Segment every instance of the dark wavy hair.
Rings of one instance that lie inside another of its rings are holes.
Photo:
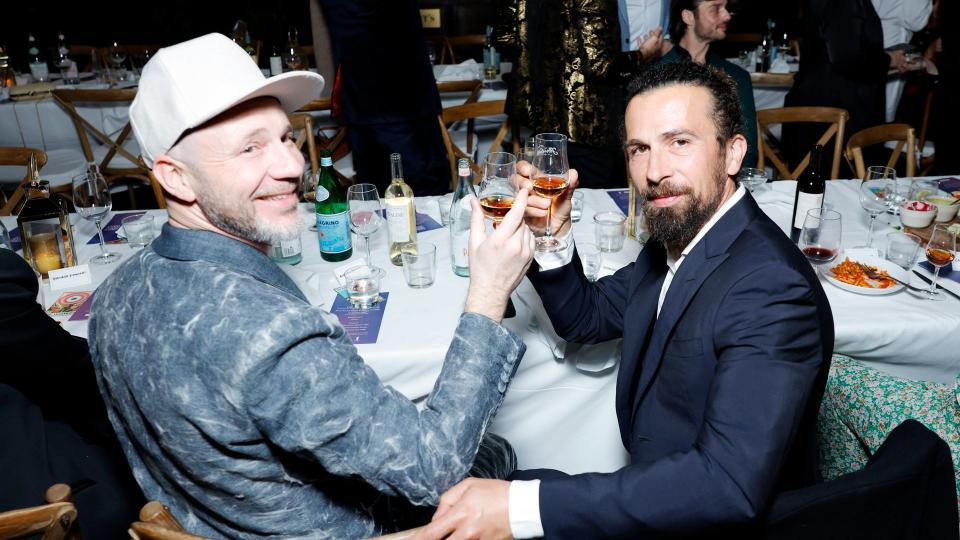
[[[658,64],[648,67],[628,84],[625,104],[635,97],[653,90],[673,85],[682,85],[706,88],[712,98],[713,115],[718,141],[721,147],[735,135],[744,135],[743,115],[735,82],[725,73],[719,69],[689,61],[682,61],[670,63]],[[625,122],[620,129],[625,142]]]
[[[698,6],[707,0],[671,0],[670,4],[669,25],[670,36],[673,43],[678,43],[685,33],[687,28],[686,24],[683,20],[681,15],[683,10],[689,10],[696,14]]]

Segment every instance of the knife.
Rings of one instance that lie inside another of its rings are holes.
[[[932,280],[920,273],[916,269],[912,273],[928,284],[932,284]],[[960,300],[960,295],[958,295],[952,291],[945,288],[938,284],[937,288],[945,292],[956,299]]]

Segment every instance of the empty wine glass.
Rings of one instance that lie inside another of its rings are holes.
[[[808,211],[803,224],[799,241],[799,247],[810,262],[815,265],[821,265],[833,261],[840,251],[842,227],[840,213],[834,210],[817,208],[813,208]]]
[[[350,221],[353,231],[363,237],[365,242],[366,258],[367,265],[382,278],[385,274],[384,270],[372,264],[370,249],[370,238],[381,226],[383,219],[381,215],[382,205],[376,185],[365,183],[361,183],[348,187],[347,196],[350,212]]]
[[[569,166],[567,152],[567,136],[556,133],[543,133],[535,136],[536,152],[533,164],[536,170],[533,179],[533,191],[539,195],[550,200],[548,209],[544,235],[537,238],[536,247],[537,252],[554,252],[565,248],[567,243],[554,237],[552,230],[552,208],[558,197],[564,193],[568,185]]]
[[[746,167],[741,169],[738,175],[738,181],[752,193],[759,186],[765,183],[769,180],[768,174],[763,169],[751,168]]]
[[[889,193],[894,187],[894,181],[885,179],[873,179],[871,180],[863,180],[860,185],[859,192],[859,198],[862,208],[866,210],[870,217],[870,225],[866,245],[857,247],[872,248],[873,232],[877,216],[889,207]]]
[[[917,235],[901,232],[892,232],[886,235],[887,242],[886,246],[885,259],[899,266],[905,270],[912,268],[916,261],[921,244],[921,240]]]
[[[485,157],[483,169],[483,176],[480,184],[479,197],[479,203],[485,215],[492,220],[495,228],[509,211],[513,204],[517,192],[513,180],[516,170],[516,158],[513,154],[502,152],[492,152]]]
[[[78,214],[83,218],[94,222],[97,228],[101,251],[100,255],[92,257],[90,261],[97,264],[109,264],[119,259],[121,255],[106,250],[101,224],[102,221],[112,208],[110,193],[105,180],[96,165],[92,165],[86,173],[73,177],[72,184],[73,202]]]
[[[921,297],[931,300],[943,300],[945,296],[937,290],[937,282],[940,269],[953,261],[955,257],[956,245],[956,235],[947,229],[946,225],[938,224],[933,227],[929,241],[927,242],[925,254],[928,262],[934,267],[934,273],[931,281],[929,290],[925,291]]]
[[[126,78],[126,71],[123,65],[127,58],[126,50],[120,46],[115,41],[110,48],[110,58],[113,68],[116,73],[116,81],[124,81]]]

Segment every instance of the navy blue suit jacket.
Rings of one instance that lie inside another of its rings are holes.
[[[558,334],[569,341],[592,343],[623,337],[617,387],[616,406],[622,440],[631,457],[631,464],[618,471],[570,476],[530,471],[520,477],[541,477],[540,510],[546,538],[635,538],[714,531],[747,523],[764,511],[774,492],[813,484],[816,479],[815,420],[826,379],[834,338],[831,310],[818,280],[800,251],[760,209],[748,194],[724,215],[686,257],[673,280],[657,318],[657,301],[666,271],[666,255],[663,246],[650,242],[634,263],[592,285],[584,277],[578,260],[558,269],[530,274]]]

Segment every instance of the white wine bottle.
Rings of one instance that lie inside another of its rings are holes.
[[[391,183],[385,191],[384,199],[386,208],[386,216],[390,248],[389,252],[391,263],[397,266],[402,266],[401,252],[416,252],[416,222],[413,190],[403,180],[401,158],[399,153],[394,153],[390,155],[391,163]]]

